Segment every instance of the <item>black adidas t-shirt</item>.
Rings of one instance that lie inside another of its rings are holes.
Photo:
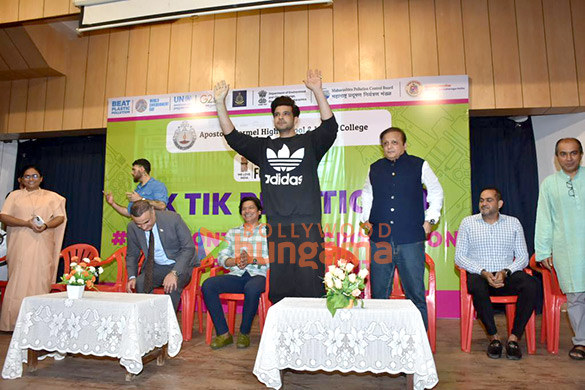
[[[320,161],[334,142],[337,135],[338,125],[333,115],[314,130],[288,138],[253,137],[239,132],[235,130],[225,137],[229,146],[255,164],[260,167],[261,188],[263,196],[264,213],[269,224],[321,223],[321,200],[320,187],[317,169]]]

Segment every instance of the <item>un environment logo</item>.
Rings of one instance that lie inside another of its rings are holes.
[[[276,153],[271,149],[267,147],[266,153],[267,159],[270,165],[277,171],[283,172],[287,172],[291,171],[300,165],[304,157],[304,147],[294,152],[292,156],[290,155],[290,151],[286,144]]]

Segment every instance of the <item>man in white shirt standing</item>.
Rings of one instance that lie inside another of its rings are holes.
[[[362,225],[370,234],[370,272],[372,297],[378,299],[387,299],[391,295],[395,267],[398,267],[403,288],[407,298],[415,304],[421,313],[425,325],[428,329],[427,310],[425,296],[424,276],[425,266],[425,240],[433,225],[437,223],[440,216],[443,199],[443,190],[436,176],[426,161],[418,157],[406,154],[406,133],[398,127],[392,127],[383,131],[379,136],[385,157],[371,164],[362,193]],[[427,191],[426,198],[429,206],[425,211],[425,199],[423,184]]]

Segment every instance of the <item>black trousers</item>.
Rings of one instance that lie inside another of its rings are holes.
[[[177,288],[169,294],[171,298],[175,312],[177,312],[180,299],[183,289],[190,281],[193,273],[190,271],[179,275],[177,283]],[[155,263],[153,273],[153,288],[161,287],[165,277],[174,267],[174,265],[159,265]],[[136,282],[136,293],[150,293],[153,291],[145,292],[143,287],[145,274],[142,271],[138,276]]]
[[[269,298],[272,303],[276,303],[286,297],[323,297],[325,293],[323,282],[325,268],[322,255],[323,249],[323,237],[319,224],[304,223],[290,225],[272,224],[267,233],[267,239],[269,247],[270,269],[270,283]]]
[[[490,296],[497,296],[514,295],[518,297],[513,325],[512,333],[519,338],[522,336],[525,327],[536,306],[537,301],[538,285],[536,279],[522,271],[517,271],[510,275],[505,281],[505,286],[496,289],[490,286],[487,281],[481,275],[468,273],[467,285],[468,291],[472,296],[475,309],[478,317],[485,326],[488,335],[495,335],[497,331],[494,319],[494,313],[492,304],[490,300]]]

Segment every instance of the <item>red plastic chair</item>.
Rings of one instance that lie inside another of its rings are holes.
[[[115,261],[117,265],[117,274],[116,281],[113,285],[109,284],[101,283],[95,284],[95,286],[99,291],[106,292],[126,292],[126,283],[127,279],[126,270],[126,261],[127,247],[123,246],[117,250],[109,257],[101,262],[102,267],[106,265],[110,264]]]
[[[427,254],[425,254],[425,261],[428,268],[429,277],[428,282],[428,289],[425,293],[426,302],[427,306],[428,328],[427,334],[432,352],[436,352],[436,278],[435,265],[433,259]],[[406,299],[406,296],[402,288],[398,268],[395,268],[393,283],[393,289],[389,299]],[[365,293],[365,298],[371,298],[371,287],[370,280],[368,277]],[[370,269],[370,251],[368,250],[366,255],[368,270]]]
[[[194,318],[196,292],[198,288],[200,291],[200,278],[205,268],[202,263],[202,266],[193,268],[192,273],[192,277],[189,283],[183,289],[180,300],[182,306],[181,324],[183,339],[185,341],[190,341],[192,338],[192,334]],[[138,272],[140,273],[141,268],[145,258],[144,254],[141,252],[138,264]],[[165,288],[160,287],[152,289],[154,294],[165,294],[164,289]],[[128,284],[126,280],[125,285]]]
[[[461,319],[460,323],[461,341],[461,350],[465,352],[469,353],[471,349],[473,322],[476,313],[473,304],[472,296],[468,293],[467,284],[467,272],[461,268],[457,267],[460,271],[460,286],[461,308]],[[517,296],[492,296],[490,299],[492,303],[501,303],[505,304],[508,336],[512,331],[517,299]],[[536,354],[536,338],[535,313],[533,312],[526,326],[525,335],[528,353],[531,354]],[[523,271],[532,276],[531,270],[527,268]]]
[[[94,258],[99,256],[99,252],[96,248],[89,244],[75,244],[69,246],[65,248],[61,251],[60,256],[64,261],[64,274],[70,272],[70,265],[72,257],[77,256],[80,260],[84,258],[88,258],[91,260]],[[59,292],[66,291],[66,285],[55,283],[51,285],[51,292]]]
[[[535,254],[530,257],[530,265],[533,270],[540,272],[542,276],[544,295],[541,336],[541,342],[547,341],[547,352],[554,354],[558,354],[560,337],[560,321],[561,305],[567,302],[566,296],[562,291],[559,285],[557,275],[553,266],[552,272],[538,264],[535,259]]]
[[[228,327],[230,334],[234,335],[235,328],[236,306],[238,301],[244,301],[244,293],[225,293],[220,295],[220,300],[226,300],[228,305]],[[258,310],[260,328],[260,332],[262,333],[267,313],[271,304],[268,298],[270,278],[270,269],[268,269],[266,276],[266,284],[265,290],[261,295]],[[212,340],[212,335],[214,327],[211,317],[208,311],[206,323],[206,342],[209,346]],[[211,271],[211,277],[218,275],[220,271],[225,270],[223,267],[214,267]]]
[[[427,307],[428,327],[427,334],[430,342],[432,353],[436,352],[436,280],[435,265],[433,259],[427,254],[425,254],[425,260],[429,275],[428,284],[428,289],[425,293],[426,303]],[[398,268],[396,268],[394,275],[393,288],[390,299],[406,299],[406,296],[402,288],[399,276]]]
[[[197,272],[196,281],[194,285],[195,291],[195,300],[194,302],[195,306],[193,310],[189,310],[183,306],[182,315],[184,317],[188,317],[186,319],[185,326],[192,330],[194,319],[194,311],[197,310],[198,322],[198,330],[201,335],[203,332],[203,296],[201,290],[201,278],[203,274],[211,270],[215,264],[215,257],[211,256],[207,256],[201,261],[200,266],[196,268]],[[190,337],[185,341],[188,341],[192,338]],[[193,278],[191,282],[192,284],[194,279]]]
[[[0,283],[0,307],[1,307],[4,297],[8,281],[1,280]],[[1,259],[0,257],[0,262],[4,262],[5,261],[5,257],[4,255]]]

